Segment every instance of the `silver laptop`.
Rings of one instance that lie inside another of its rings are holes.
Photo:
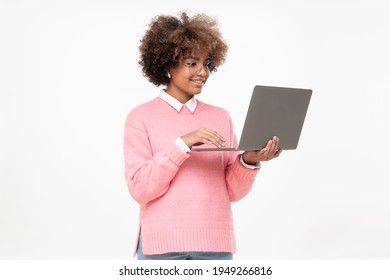
[[[246,118],[238,147],[209,148],[193,147],[191,151],[223,151],[236,150],[241,151],[258,150],[262,149],[273,136],[277,136],[280,140],[279,145],[279,149],[285,150],[296,149],[298,144],[305,118],[311,97],[312,93],[311,89],[305,89],[265,86],[256,85],[253,91]]]

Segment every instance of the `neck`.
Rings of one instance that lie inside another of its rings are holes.
[[[184,104],[188,102],[193,96],[193,94],[184,95],[178,94],[176,94],[167,88],[167,89],[163,90],[177,100],[181,103]]]

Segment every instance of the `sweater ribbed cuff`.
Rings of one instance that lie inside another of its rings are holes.
[[[165,153],[167,156],[175,165],[180,166],[184,161],[190,157],[190,155],[184,152],[173,142],[170,146],[166,147],[165,152]]]
[[[240,157],[240,161],[243,166],[250,169],[257,169],[261,167],[261,163],[259,162],[258,162],[254,165],[248,164],[244,162],[243,157],[243,152]]]
[[[244,166],[243,166],[240,160],[241,155],[238,155],[233,167],[233,172],[239,176],[240,177],[246,179],[254,180],[258,172],[261,168],[261,166],[257,167],[259,168],[251,169]]]

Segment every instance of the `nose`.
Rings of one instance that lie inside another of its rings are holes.
[[[206,76],[209,74],[208,66],[204,65],[202,65],[202,66],[199,70],[197,74],[199,75]]]

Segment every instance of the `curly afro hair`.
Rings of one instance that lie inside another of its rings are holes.
[[[149,81],[157,86],[166,85],[170,82],[167,74],[170,69],[176,67],[182,58],[198,53],[207,54],[209,60],[213,61],[216,66],[222,65],[226,58],[228,47],[224,41],[218,27],[218,21],[204,14],[197,14],[190,18],[186,12],[181,12],[180,17],[160,15],[152,19],[148,29],[141,40],[139,48],[140,52],[140,57],[139,64],[142,68],[143,74]]]

